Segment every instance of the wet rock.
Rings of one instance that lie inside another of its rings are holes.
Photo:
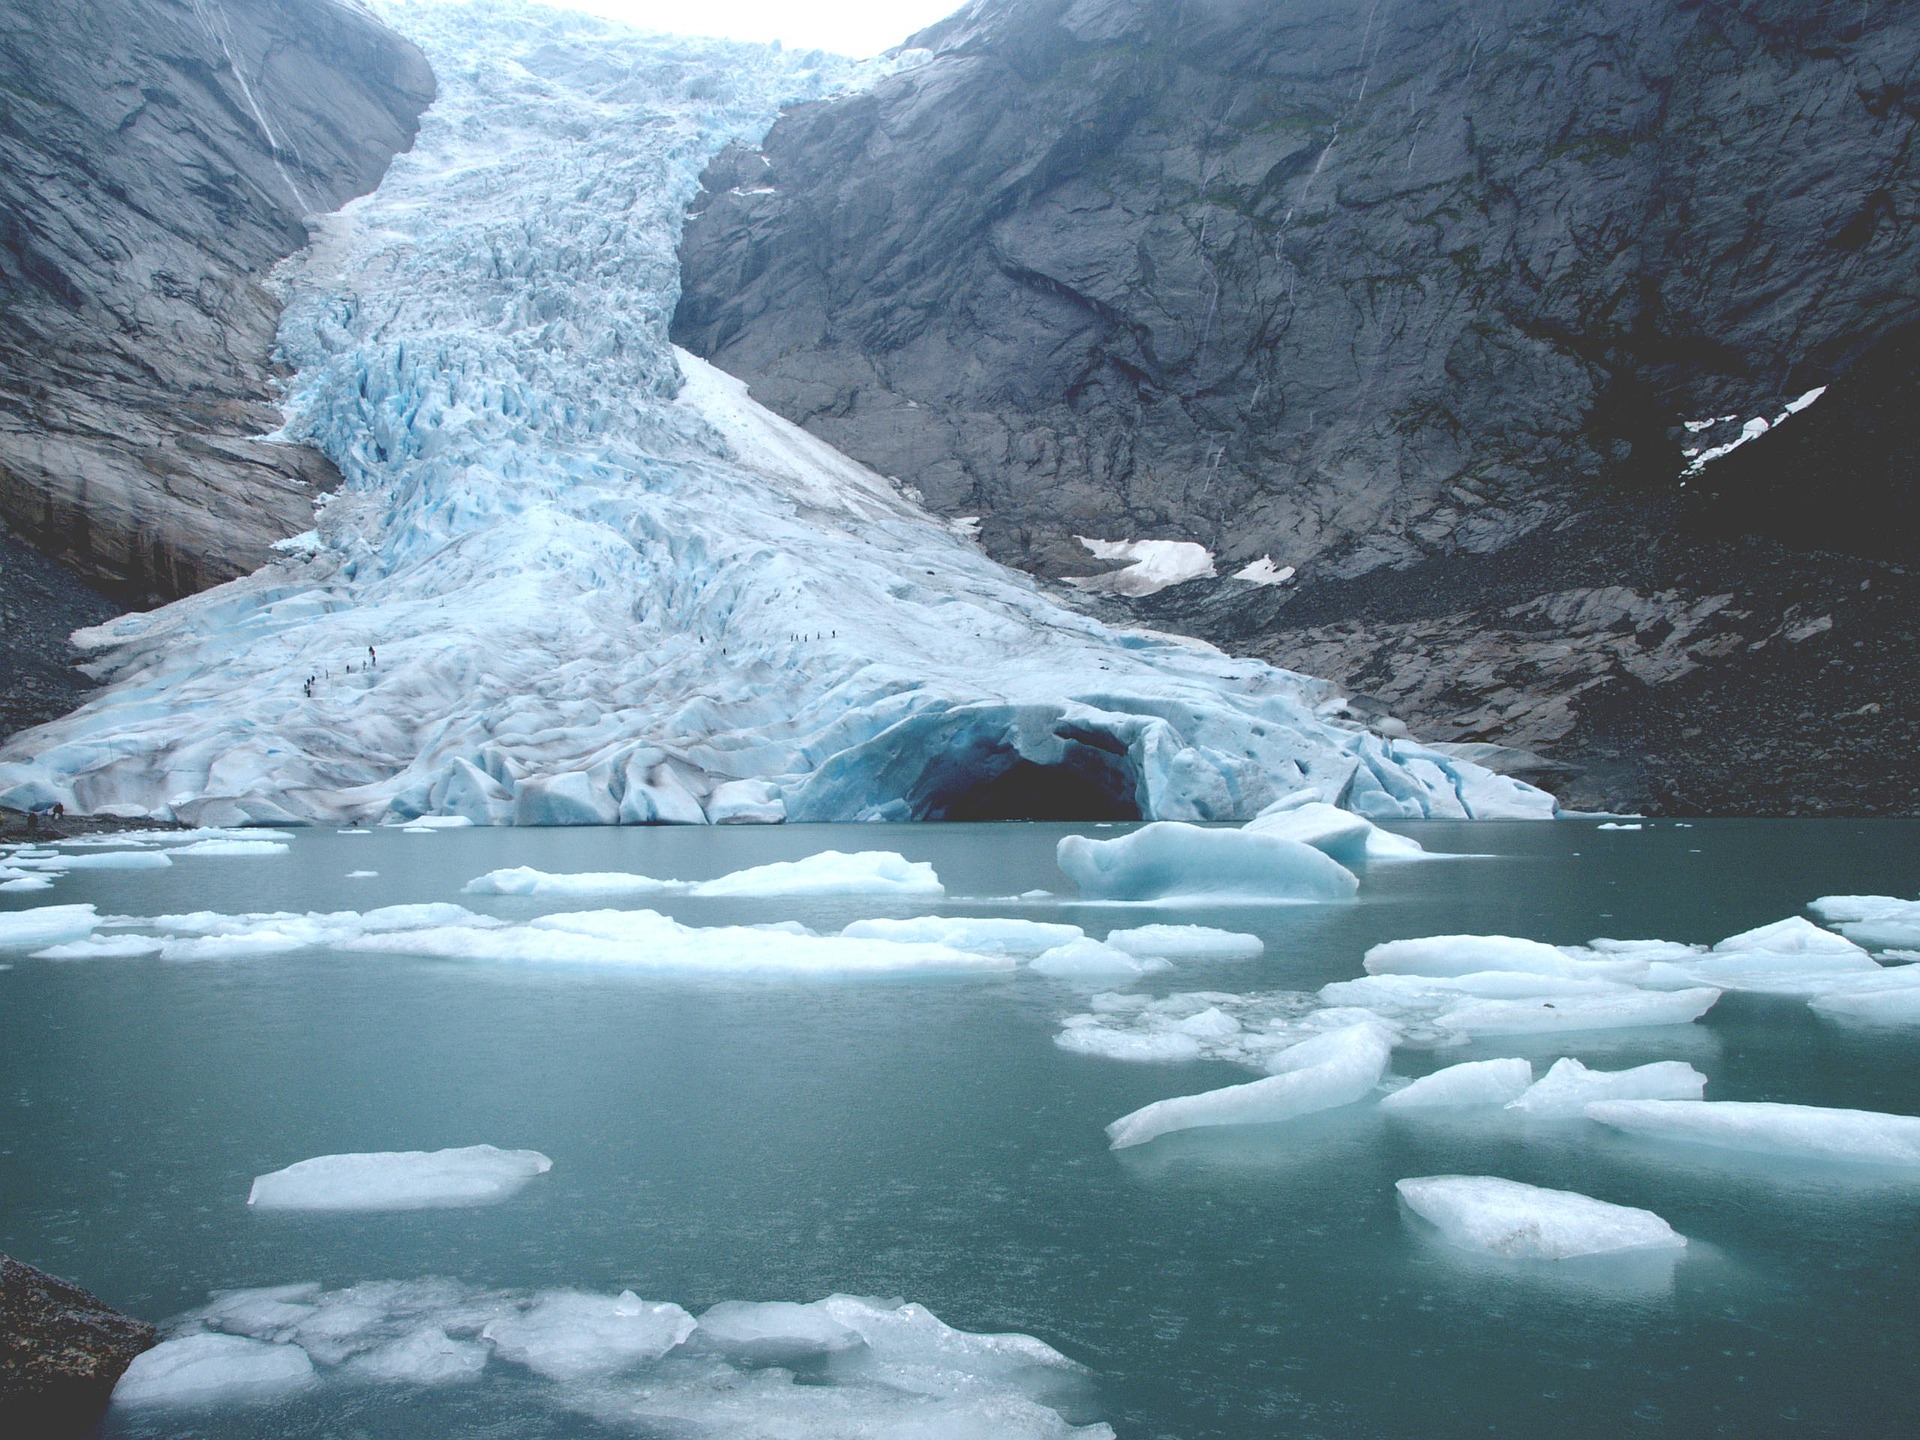
[[[115,1312],[84,1289],[0,1255],[0,1430],[25,1440],[82,1433],[105,1407],[116,1382],[133,1358],[156,1343],[155,1327]]]
[[[223,0],[218,4],[155,4],[129,0],[0,0],[0,521],[123,607],[177,597],[251,570],[269,558],[271,542],[311,527],[313,500],[339,478],[316,451],[260,439],[279,427],[273,348],[279,303],[266,285],[272,265],[306,244],[308,220],[375,186],[394,153],[409,146],[434,82],[422,55],[349,0]]]

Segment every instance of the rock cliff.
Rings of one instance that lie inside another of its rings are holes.
[[[0,563],[8,658],[63,648],[64,632],[108,607],[145,606],[255,569],[275,540],[311,527],[311,499],[338,479],[317,451],[259,439],[277,427],[272,351],[279,305],[264,283],[274,264],[306,243],[306,220],[374,187],[394,153],[408,146],[435,84],[423,56],[350,0],[0,0],[0,527],[12,534]],[[36,563],[18,541],[56,558],[101,596],[64,609],[34,603]],[[8,665],[7,728],[65,709],[60,683],[17,692],[29,666]]]
[[[1193,539],[1213,550],[1222,576],[1264,555],[1298,573],[1284,589],[1202,579],[1129,607],[1134,613],[1355,686],[1433,738],[1538,746],[1588,772],[1569,792],[1594,803],[1786,809],[1914,807],[1920,792],[1892,783],[1906,735],[1914,600],[1899,566],[1913,538],[1911,393],[1920,307],[1913,139],[1920,98],[1920,19],[1900,8],[1783,0],[981,0],[913,41],[928,57],[860,97],[793,110],[755,151],[722,156],[687,224],[676,339],[752,383],[755,397],[960,517],[977,515],[988,552],[1051,577],[1096,569],[1075,537]],[[1703,778],[1719,746],[1747,737],[1806,769],[1763,801]],[[1850,702],[1844,724],[1817,698],[1782,720],[1783,691],[1810,683]],[[1651,746],[1632,715],[1672,728],[1671,746]],[[1778,423],[1821,385],[1830,393]]]

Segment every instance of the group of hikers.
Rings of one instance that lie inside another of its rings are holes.
[[[330,671],[325,671],[310,675],[303,683],[303,692],[308,699],[313,699],[317,685],[322,679],[330,678]],[[377,668],[377,652],[373,644],[367,646],[368,664],[367,668]],[[350,662],[347,667],[347,673],[354,673],[354,667]]]

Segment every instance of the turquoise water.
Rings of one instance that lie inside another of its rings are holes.
[[[1227,1064],[1133,1065],[1061,1052],[1051,1037],[1091,990],[1035,977],[717,980],[308,952],[233,963],[12,961],[0,975],[0,1250],[74,1278],[130,1312],[160,1321],[227,1287],[450,1276],[478,1285],[632,1289],[695,1311],[725,1298],[812,1300],[831,1291],[906,1296],[963,1330],[1024,1330],[1091,1367],[1071,1417],[1108,1420],[1122,1437],[1898,1435],[1920,1421],[1920,1179],[1908,1174],[1748,1159],[1506,1117],[1410,1121],[1364,1104],[1279,1126],[1180,1135],[1114,1154],[1101,1127],[1149,1100],[1252,1078]],[[458,895],[464,881],[501,865],[697,878],[826,849],[892,848],[935,864],[950,891],[943,902],[658,900],[690,924],[796,919],[823,930],[862,916],[937,911],[1071,920],[1093,933],[1154,918],[1258,931],[1268,952],[1253,962],[1184,962],[1148,991],[1306,989],[1358,974],[1363,949],[1381,939],[1454,932],[1509,933],[1565,944],[1603,935],[1707,941],[1794,913],[1819,894],[1920,892],[1920,823],[1790,821],[1600,832],[1584,822],[1406,826],[1431,849],[1482,852],[1486,858],[1372,869],[1354,905],[1136,911],[978,898],[1065,887],[1051,850],[1066,825],[301,834],[279,859],[181,862],[169,871],[79,872],[7,906],[90,900],[112,913],[335,909],[450,898],[507,918],[573,905]],[[1709,1075],[1708,1098],[1785,1100],[1920,1114],[1914,1034],[1840,1029],[1792,1000],[1730,994],[1700,1025],[1397,1055],[1401,1075],[1498,1053],[1617,1066],[1683,1058]],[[1513,1265],[1447,1251],[1399,1208],[1394,1179],[1441,1172],[1497,1174],[1655,1209],[1695,1243],[1678,1261]],[[590,1436],[615,1433],[546,1403],[540,1385],[495,1364],[481,1383],[444,1392],[334,1388],[266,1407],[109,1415],[107,1436]],[[337,1216],[250,1213],[251,1177],[313,1154],[483,1143],[544,1150],[555,1168],[509,1203],[480,1210]]]

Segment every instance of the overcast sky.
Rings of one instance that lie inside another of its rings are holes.
[[[778,40],[787,47],[819,48],[859,57],[874,55],[903,41],[909,35],[956,10],[964,0],[548,0],[562,7],[603,15],[649,29],[765,41]]]

